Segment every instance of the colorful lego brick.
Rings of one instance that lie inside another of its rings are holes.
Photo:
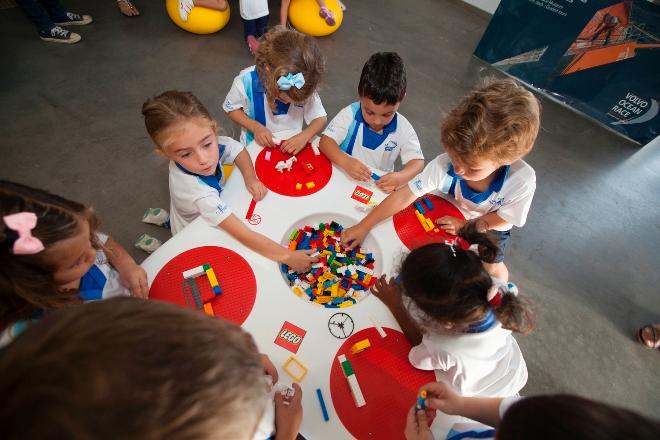
[[[207,315],[211,316],[215,316],[213,308],[211,304],[212,303],[205,303],[203,306],[204,311]]]
[[[329,416],[320,387],[315,390],[320,404],[323,416],[324,421],[329,421]]]
[[[427,397],[427,391],[425,390],[421,390],[418,395],[417,399],[416,408],[418,410],[422,410],[426,409],[426,404],[425,400]]]
[[[194,268],[187,270],[182,273],[183,278],[185,279],[189,279],[197,277],[203,275],[205,272],[203,265],[201,265]]]
[[[383,328],[373,316],[369,316],[369,318],[372,324],[377,330],[379,334],[382,338],[385,338],[387,335]]]
[[[264,157],[266,161],[270,161],[271,157],[271,151],[266,151],[265,156],[266,157]]]
[[[302,188],[302,183],[296,183],[295,187],[297,191],[298,190],[301,190]]]
[[[422,205],[419,201],[415,201],[414,204],[415,208],[419,211],[421,215],[424,215],[425,213],[425,211]]]
[[[211,285],[212,286],[218,286],[219,284],[216,277],[215,273],[211,267],[209,267],[209,268],[205,270],[207,277],[208,278]]]
[[[201,294],[194,279],[191,278],[186,280],[186,283],[189,289],[190,295],[192,298],[196,309],[203,309],[203,302],[201,298]]]
[[[430,200],[426,197],[425,197],[422,199],[424,203],[429,210],[432,210],[434,207]]]
[[[371,345],[369,339],[365,339],[360,341],[359,341],[352,346],[351,348],[351,352],[352,354],[356,354],[361,352],[372,346]]]
[[[313,173],[315,169],[311,162],[305,162],[303,168],[304,171],[308,174],[309,174]]]
[[[361,407],[367,404],[366,403],[355,374],[353,370],[352,366],[348,360],[347,360],[345,355],[340,355],[337,359],[341,366],[343,374],[347,380],[349,387],[355,403],[357,407]]]
[[[308,182],[305,185],[307,189],[310,189],[315,187],[315,183],[312,181]]]
[[[308,371],[306,367],[298,360],[294,356],[290,356],[288,360],[283,364],[283,368],[286,373],[290,376],[297,382],[301,382],[303,378],[304,378]]]
[[[381,177],[378,175],[372,172],[371,177],[374,181],[376,181],[380,180]]]
[[[319,156],[321,153],[319,149],[315,144],[311,143],[310,144],[312,149],[315,156]]]

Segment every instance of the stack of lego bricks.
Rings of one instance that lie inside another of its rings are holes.
[[[377,278],[373,273],[375,260],[371,251],[359,247],[347,251],[341,243],[341,234],[343,227],[333,220],[329,223],[320,223],[317,227],[307,226],[293,231],[290,236],[289,249],[294,250],[315,249],[313,256],[319,257],[319,261],[313,265],[311,271],[304,273],[297,273],[291,270],[286,265],[282,265],[282,270],[292,287],[293,292],[300,297],[328,308],[341,308],[348,307],[360,301],[367,296],[370,288],[375,282]]]

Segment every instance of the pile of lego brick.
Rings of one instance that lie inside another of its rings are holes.
[[[329,308],[341,308],[350,306],[366,297],[370,288],[375,282],[377,278],[373,273],[375,260],[371,251],[357,247],[347,252],[341,243],[341,234],[343,227],[334,221],[328,223],[320,223],[317,228],[309,226],[294,230],[290,236],[289,250],[316,249],[313,255],[318,257],[319,261],[313,265],[311,271],[304,273],[296,273],[289,269],[287,265],[282,265],[282,269],[296,295]]]

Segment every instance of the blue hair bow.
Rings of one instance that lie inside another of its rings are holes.
[[[304,86],[305,82],[304,77],[302,73],[292,74],[290,73],[285,76],[280,76],[277,82],[279,90],[286,91],[290,90],[293,87],[300,89]]]

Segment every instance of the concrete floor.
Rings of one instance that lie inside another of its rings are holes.
[[[632,339],[635,328],[660,318],[660,141],[642,148],[609,132],[597,124],[543,98],[543,128],[533,152],[526,159],[537,171],[538,189],[526,227],[514,231],[507,259],[512,279],[537,303],[540,319],[538,330],[531,336],[519,338],[530,372],[525,394],[569,392],[627,407],[660,419],[660,381],[658,352],[644,349]],[[113,0],[64,0],[69,9],[94,15],[94,24],[79,29],[83,42],[71,46],[42,43],[32,26],[17,8],[0,11],[0,47],[5,61],[0,85],[2,108],[0,115],[0,176],[51,190],[94,206],[105,229],[140,261],[146,256],[130,246],[142,231],[167,239],[167,231],[139,222],[145,207],[168,207],[167,165],[154,151],[141,121],[140,106],[146,98],[168,89],[192,90],[209,108],[228,134],[238,135],[219,107],[238,70],[253,63],[243,41],[237,1],[232,0],[233,17],[222,33],[200,37],[175,28],[165,13],[162,1],[136,0],[143,16],[129,19],[120,15]],[[470,55],[488,23],[488,16],[456,0],[416,0],[414,8],[394,0],[344,0],[349,7],[342,27],[336,35],[318,40],[329,61],[321,96],[330,117],[353,100],[361,67],[371,53],[386,50],[399,52],[406,62],[409,88],[401,110],[416,127],[428,161],[439,153],[439,118],[483,75],[497,73]],[[271,2],[271,25],[277,21],[279,2]]]

